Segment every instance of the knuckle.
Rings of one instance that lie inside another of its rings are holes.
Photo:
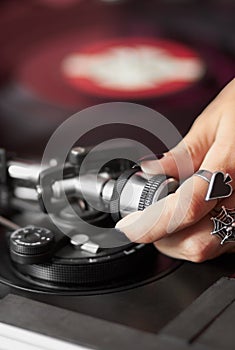
[[[200,263],[205,261],[209,258],[210,254],[211,246],[209,242],[207,243],[200,240],[198,238],[190,237],[184,241],[183,247],[184,255],[186,258],[188,260],[195,263]]]
[[[187,143],[187,149],[189,154],[191,158],[192,159],[196,159],[198,154],[199,148],[199,147],[197,144],[196,146],[194,142],[193,144],[191,143]]]
[[[144,243],[146,244],[155,242],[160,240],[165,237],[166,233],[166,231],[162,229],[159,230],[159,229],[158,225],[154,224],[148,231],[144,232],[140,238],[139,238],[137,242],[140,243]]]
[[[200,217],[199,215],[200,211],[201,203],[201,197],[196,194],[195,193],[191,200],[189,207],[186,214],[185,221],[186,226],[190,226],[196,222],[197,222]]]
[[[156,235],[155,235],[153,230],[150,231],[142,236],[137,242],[140,243],[148,244],[150,243],[154,243],[152,242],[156,241]]]

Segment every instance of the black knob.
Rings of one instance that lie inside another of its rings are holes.
[[[54,233],[45,228],[33,226],[26,226],[28,227],[21,228],[13,232],[10,237],[10,249],[16,253],[23,255],[35,255],[42,254],[48,252],[51,248],[53,244],[54,240]]]

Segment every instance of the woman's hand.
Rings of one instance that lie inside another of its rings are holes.
[[[162,173],[162,169],[166,174],[177,178],[179,176],[178,161],[182,163],[185,155],[189,153],[192,160],[193,166],[184,165],[183,176],[187,179],[176,192],[153,204],[143,211],[132,213],[117,223],[116,227],[123,231],[132,241],[147,243],[153,242],[159,251],[173,257],[198,262],[214,258],[225,252],[235,252],[235,243],[227,243],[221,246],[219,237],[209,235],[213,228],[213,223],[210,219],[212,216],[211,211],[216,207],[235,208],[235,192],[228,198],[218,201],[219,200],[204,201],[208,188],[208,183],[200,177],[192,175],[200,169],[207,170],[212,172],[221,171],[229,174],[234,180],[230,184],[235,189],[235,78],[226,86],[216,98],[202,113],[195,121],[189,132],[181,142],[173,149],[165,154],[162,159],[154,161],[146,161],[141,164],[143,171],[150,174]]]

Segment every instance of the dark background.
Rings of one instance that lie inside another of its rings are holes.
[[[7,0],[0,3],[0,128],[1,146],[22,155],[40,155],[50,135],[60,123],[72,114],[86,107],[104,102],[117,101],[130,101],[146,105],[159,111],[173,122],[182,134],[186,133],[196,116],[234,75],[235,67],[235,1],[217,0],[210,1],[188,0],[143,1],[138,0],[114,1],[88,0],[27,0],[15,1]],[[173,40],[190,47],[199,55],[206,67],[205,75],[186,89],[170,94],[140,98],[100,96],[73,89],[64,82],[58,70],[59,55],[72,43],[77,51],[83,46],[109,39],[121,38],[140,37]],[[134,129],[130,131],[120,126],[116,128],[108,127],[98,130],[94,130],[79,143],[87,144],[100,142],[107,134],[111,137],[128,136],[145,142],[158,153],[162,151],[162,146],[140,130]],[[30,71],[25,81],[19,73],[29,66],[30,57],[40,55],[44,49],[46,59],[39,63],[34,72]],[[40,81],[41,89],[34,85],[35,79]]]

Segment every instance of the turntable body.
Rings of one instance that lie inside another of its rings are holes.
[[[135,0],[117,1],[72,1],[23,0],[19,2],[2,1],[0,16],[2,20],[1,32],[0,107],[0,126],[1,146],[23,155],[40,156],[50,135],[58,125],[72,114],[84,108],[105,102],[124,100],[143,104],[164,114],[178,129],[184,135],[191,125],[195,117],[234,75],[235,62],[234,19],[234,1],[139,1]],[[235,255],[226,256],[207,262],[198,264],[173,260],[151,250],[153,269],[150,274],[130,276],[119,283],[96,284],[95,288],[57,291],[33,284],[20,278],[15,272],[10,261],[5,239],[6,231],[0,228],[0,255],[6,265],[0,265],[1,282],[0,287],[0,321],[12,325],[75,343],[108,350],[132,349],[176,349],[233,350],[235,342],[233,328],[235,316],[234,307],[234,280],[230,276],[234,275]],[[124,55],[133,54],[133,46],[149,43],[147,54],[159,38],[169,48],[173,56],[189,56],[199,63],[198,78],[186,84],[178,81],[169,91],[166,85],[164,94],[151,88],[151,93],[145,90],[130,92],[127,88],[123,91],[104,88],[97,93],[97,87],[93,81],[69,74],[71,59],[81,60],[85,54],[95,55],[110,60],[109,54],[121,46],[125,48]],[[115,132],[108,127],[100,133],[96,130],[87,135],[84,145],[102,141],[103,132],[118,138],[124,130],[116,128]],[[158,145],[137,130],[133,137],[139,140],[145,139],[150,148],[160,153],[164,150],[162,145]],[[181,53],[172,51],[173,44],[181,46]],[[30,219],[34,225],[38,219],[32,214]],[[145,261],[144,256],[139,265],[144,267]],[[28,217],[23,219],[25,225],[29,223]]]

